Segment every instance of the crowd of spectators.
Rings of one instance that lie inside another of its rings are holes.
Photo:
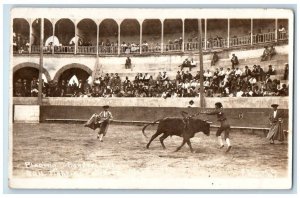
[[[194,76],[188,71],[178,71],[175,79],[171,79],[168,75],[166,71],[158,73],[155,77],[147,73],[138,73],[132,80],[127,77],[122,81],[118,73],[112,74],[106,74],[95,79],[91,84],[86,80],[84,81],[80,79],[78,83],[62,80],[59,82],[52,81],[48,83],[43,81],[43,96],[46,97],[161,97],[165,98],[172,97],[198,97],[200,92],[200,71]],[[260,65],[255,65],[250,69],[247,65],[243,69],[237,68],[217,68],[213,71],[207,69],[203,74],[204,80],[203,84],[206,97],[246,97],[269,96],[288,96],[288,88],[287,84],[280,83],[278,79],[271,79],[272,75],[276,74],[276,71],[271,64],[268,70],[264,72]],[[18,79],[14,85],[14,96],[30,96],[35,97],[38,93],[38,79],[33,79],[30,83],[26,80]],[[286,64],[284,78],[287,78],[288,64]]]
[[[30,46],[29,42],[29,39],[25,36],[21,34],[19,34],[13,33],[13,51],[18,53],[21,54],[27,52],[28,54],[29,44]]]

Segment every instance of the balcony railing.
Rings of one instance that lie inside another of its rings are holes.
[[[218,38],[220,39],[209,39],[205,42],[203,38],[202,46],[203,50],[219,49],[231,47],[246,46],[251,45],[251,35],[244,35],[246,36],[233,37],[229,39],[229,47],[228,44],[228,39]],[[182,51],[182,44],[177,43],[173,44],[163,44],[163,50],[161,50],[161,44],[159,43],[157,44],[150,44],[146,45],[142,44],[142,48],[141,52],[145,54],[147,53],[176,52]],[[68,54],[75,54],[75,46],[43,46],[43,53]],[[252,40],[252,45],[276,42],[275,36],[275,32],[265,33],[257,34],[253,35]],[[15,44],[13,47],[13,53],[18,54],[29,53],[29,48],[31,54],[36,54],[40,53],[40,45],[35,45],[20,47],[18,48]],[[111,54],[118,55],[118,45],[110,46],[106,46],[98,45],[98,54]],[[97,54],[97,46],[78,46],[76,52],[78,54]],[[140,46],[120,46],[120,54],[140,54]],[[184,52],[195,51],[199,50],[199,42],[184,42]],[[277,41],[288,41],[288,32],[278,32],[277,37]]]
[[[288,39],[288,35],[287,32],[279,32],[278,35],[278,40],[287,40]]]
[[[138,46],[128,46],[130,47],[121,46],[120,50],[121,54],[135,54],[140,53],[140,47]]]
[[[149,44],[148,46],[144,45],[143,47],[142,45],[142,53],[160,53],[161,51],[161,45],[155,45]]]
[[[99,46],[99,54],[118,54],[118,46]]]
[[[226,48],[227,46],[227,39],[219,39],[215,40],[216,39],[212,40],[208,40],[207,43],[207,48],[211,49]]]
[[[253,35],[253,44],[256,44],[267,43],[275,41],[275,32],[269,32],[271,33],[266,33]]]
[[[184,45],[184,50],[187,51],[198,51],[199,49],[199,42],[185,42]],[[202,48],[205,49],[205,41],[203,38],[202,43]]]
[[[183,50],[182,49],[182,45],[180,44],[165,44],[164,47],[164,52],[179,51]]]
[[[65,53],[67,54],[74,53],[75,46],[55,46],[54,49],[54,53]]]
[[[77,49],[77,53],[80,54],[96,54],[97,52],[97,46],[78,46]]]
[[[40,53],[40,45],[32,45],[31,48],[31,53],[35,54]],[[53,47],[54,46],[44,46],[43,49],[43,53],[52,53]]]
[[[230,38],[230,45],[231,47],[240,46],[247,45],[251,45],[251,36],[249,35],[250,36],[246,36],[236,37]]]

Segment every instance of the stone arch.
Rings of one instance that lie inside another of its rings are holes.
[[[35,63],[29,62],[25,62],[14,66],[13,69],[13,74],[20,69],[27,67],[31,67],[39,70],[40,69],[40,65]],[[46,78],[49,83],[51,80],[51,78],[49,72],[44,68],[43,67],[43,71],[42,71]]]
[[[90,68],[85,65],[78,63],[73,63],[66,65],[59,69],[56,73],[53,79],[54,80],[58,81],[60,77],[65,71],[70,69],[75,68],[81,69],[85,71],[90,75],[92,75],[92,71],[93,72]]]

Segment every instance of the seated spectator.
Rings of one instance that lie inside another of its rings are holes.
[[[271,75],[275,75],[275,69],[271,66],[273,65],[269,65],[268,71],[265,73]]]
[[[213,66],[218,62],[219,58],[216,51],[215,53],[214,51],[211,62],[211,66]]]
[[[162,80],[162,76],[161,72],[159,72],[156,78],[157,81],[161,81]]]
[[[217,67],[213,73],[213,76],[218,76],[219,72],[219,69]]]
[[[280,25],[278,30],[279,34],[279,38],[282,39],[286,39],[286,34],[287,34],[286,30],[283,25]]]
[[[186,71],[187,72],[183,75],[183,79],[184,83],[186,79],[187,80],[189,81],[193,79],[193,78],[192,74],[188,71]]]
[[[231,72],[230,68],[227,68],[227,71],[225,73],[225,78],[227,78],[231,75],[232,71]]]
[[[268,46],[263,47],[265,48],[263,52],[263,55],[261,57],[261,61],[266,61],[271,59],[270,49],[269,51]]]
[[[180,84],[179,83],[182,79],[182,77],[179,71],[177,71],[176,80],[176,85]]]
[[[169,80],[168,75],[167,76],[166,71],[164,71],[161,79],[162,82],[167,81]]]
[[[284,78],[284,80],[288,80],[288,63],[286,63],[285,65],[284,74],[283,80]]]
[[[256,78],[253,76],[251,76],[249,80],[249,82],[251,85],[251,87],[254,87],[254,84],[255,86],[257,81]]]
[[[253,67],[252,73],[251,71],[253,77],[256,77],[254,78],[259,79],[260,73],[260,72],[255,64]]]
[[[235,54],[232,54],[231,62],[232,64],[232,69],[234,69],[237,64],[238,66],[239,62],[237,55],[236,57]]]
[[[144,77],[142,73],[139,73],[138,80],[139,83],[144,81]]]
[[[246,64],[245,69],[243,74],[245,74],[242,76],[247,77],[251,76],[251,71]]]
[[[192,57],[191,62],[191,67],[196,67],[196,63],[193,59]]]
[[[235,72],[235,76],[238,76],[236,77],[241,76],[242,76],[243,72],[238,68],[236,68]]]
[[[254,85],[253,92],[252,96],[255,97],[263,96],[263,94],[257,85],[255,87]]]
[[[207,79],[203,82],[203,86],[205,90],[208,90],[210,87],[210,82],[208,78],[205,78]]]
[[[243,97],[244,92],[240,89],[242,88],[238,88],[236,95],[236,97]]]
[[[191,72],[191,68],[193,67],[196,67],[196,65],[194,62],[192,66],[191,61],[187,60],[189,59],[187,57],[180,66],[182,71],[184,67],[188,67]]]
[[[150,76],[147,72],[146,72],[143,79],[144,83],[148,85],[149,84]]]
[[[286,84],[282,84],[282,88],[278,90],[278,94],[276,95],[281,96],[288,96],[288,90],[289,92],[287,85]]]
[[[131,67],[131,61],[130,57],[127,57],[125,64],[125,69],[130,69]]]
[[[34,79],[31,81],[31,96],[33,97],[37,97],[38,95],[38,80],[37,82],[36,78],[32,78]]]
[[[257,80],[259,81],[263,81],[265,77],[265,73],[259,64],[258,66],[257,64],[257,69],[258,73]]]
[[[270,61],[275,54],[276,56],[276,51],[273,45],[271,45],[269,50],[270,56]]]
[[[224,79],[224,78],[226,74],[224,70],[223,71],[223,67],[221,67],[218,73],[218,77],[219,81]],[[230,70],[230,69],[229,68],[229,70]]]
[[[213,73],[208,69],[207,70],[204,74],[204,78],[205,78],[209,80],[213,77]]]
[[[22,93],[22,79],[18,79],[14,86],[14,96],[19,97],[24,96]]]

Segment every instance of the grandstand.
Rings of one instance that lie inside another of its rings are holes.
[[[85,83],[87,79],[92,93],[96,78],[117,73],[122,83],[119,88],[124,89],[123,82],[127,76],[132,83],[138,73],[147,73],[156,79],[159,73],[167,72],[169,82],[176,83],[176,76],[184,60],[193,60],[195,66],[190,72],[194,79],[199,71],[199,42],[198,21],[197,17],[185,18],[175,17],[159,19],[155,18],[116,18],[112,17],[102,18],[49,18],[44,18],[43,48],[43,78],[45,83],[56,83],[58,90],[62,82],[78,86],[79,82]],[[260,65],[264,72],[263,77],[260,81],[264,80],[270,64],[277,71],[271,75],[270,79],[279,82],[277,91],[282,88],[284,84],[288,87],[286,63],[289,63],[289,20],[283,17],[279,18],[268,17],[264,18],[208,18],[204,17],[201,19],[202,25],[202,46],[204,71],[208,69],[214,72],[221,67],[225,70],[232,67],[230,59],[234,53],[239,59],[238,67],[243,72],[246,65],[252,70],[253,65]],[[27,84],[31,84],[33,78],[38,79],[40,54],[41,48],[39,44],[41,18],[21,18],[17,17],[12,20],[12,41],[13,60],[12,58],[14,94],[19,80],[27,80]],[[276,53],[271,60],[260,61],[265,47],[275,46]],[[17,104],[36,104],[36,99],[16,99]],[[178,105],[183,108],[192,95],[186,95],[184,99],[178,100]],[[214,51],[218,54],[219,59],[214,66],[210,66]],[[64,99],[47,99],[51,94],[44,93],[44,102],[51,101],[66,100]],[[125,67],[126,56],[131,58],[131,65],[129,69]],[[196,101],[200,91],[194,88],[195,92],[192,99]],[[77,104],[76,99],[72,99],[73,106],[82,105],[79,98]],[[270,94],[278,96],[278,100],[287,101],[279,94]],[[146,104],[153,104],[153,94]],[[162,97],[166,93],[162,92],[155,97]],[[283,102],[283,108],[287,110],[287,103]],[[59,96],[75,96],[73,93]],[[195,79],[194,83],[199,84],[199,79]],[[260,106],[265,112],[267,107]],[[190,69],[183,68],[184,73]],[[213,97],[221,97],[217,93]],[[207,104],[211,104],[208,97]],[[264,101],[258,97],[256,100]],[[66,104],[62,101],[59,104]],[[35,81],[35,86],[39,82]],[[107,100],[103,99],[101,103]]]

